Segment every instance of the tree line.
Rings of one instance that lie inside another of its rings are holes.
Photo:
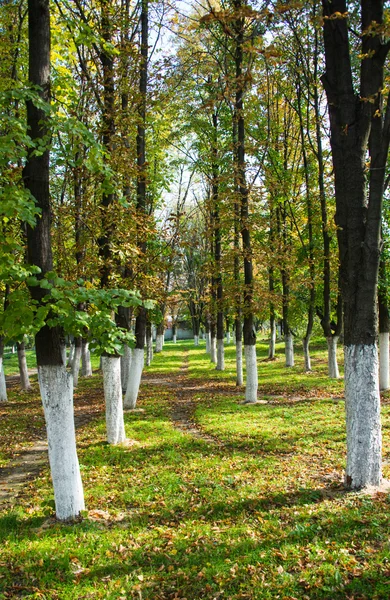
[[[388,152],[390,133],[389,82],[389,15],[383,1],[279,2],[232,0],[186,3],[119,0],[86,1],[10,0],[1,6],[2,56],[1,227],[4,241],[1,251],[1,349],[6,340],[17,340],[22,357],[25,335],[34,335],[40,386],[46,419],[57,516],[62,519],[74,518],[84,507],[74,432],[72,396],[82,355],[89,375],[88,348],[101,355],[109,444],[124,442],[123,407],[135,408],[144,364],[152,360],[152,324],[157,330],[156,351],[161,351],[166,317],[171,315],[174,331],[182,315],[191,319],[196,344],[202,327],[211,359],[219,370],[224,370],[224,339],[234,330],[236,349],[236,383],[245,386],[245,402],[257,402],[256,330],[259,323],[270,324],[269,359],[275,358],[276,327],[285,340],[286,368],[294,365],[294,337],[302,337],[307,371],[311,369],[309,344],[314,328],[320,326],[328,344],[329,377],[339,377],[336,353],[338,338],[343,337],[347,431],[346,484],[354,489],[381,483],[381,453],[378,332],[380,336],[381,389],[389,387],[388,314],[386,267]],[[75,339],[71,373],[66,367],[65,336]]]

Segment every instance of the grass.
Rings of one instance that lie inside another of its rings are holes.
[[[53,518],[53,496],[48,472],[32,483],[11,510],[0,512],[0,599],[12,598],[77,599],[237,599],[387,599],[390,595],[389,495],[366,496],[344,492],[340,484],[345,457],[345,437],[341,382],[328,382],[323,365],[324,346],[315,344],[315,371],[309,375],[302,373],[302,357],[297,355],[297,366],[286,371],[280,353],[276,361],[259,363],[260,396],[269,402],[252,406],[240,405],[233,378],[234,356],[230,346],[227,350],[227,371],[219,374],[210,365],[202,344],[198,349],[187,343],[168,344],[148,369],[139,404],[145,412],[126,413],[126,432],[133,443],[127,447],[111,447],[106,444],[104,418],[98,418],[78,432],[78,444],[87,508],[83,521],[74,525],[58,524]],[[198,381],[189,395],[194,406],[197,425],[217,440],[214,445],[172,427],[172,402],[182,390],[163,383],[174,381],[176,375]],[[9,408],[9,424],[22,429],[39,407],[38,396],[29,396],[29,402],[15,389]],[[97,374],[91,380],[80,380],[78,403],[94,403],[102,408],[101,381]],[[384,453],[389,454],[389,405],[385,397],[383,408]],[[259,345],[259,359],[265,358],[265,344]],[[180,369],[188,355],[188,369]],[[388,465],[384,474],[390,476]]]

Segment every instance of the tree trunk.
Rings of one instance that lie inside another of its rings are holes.
[[[270,338],[268,354],[268,358],[272,360],[274,360],[275,356],[276,346],[276,322],[274,310],[274,306],[272,305],[271,304],[270,311]]]
[[[7,395],[6,383],[4,369],[3,360],[4,348],[4,344],[3,339],[4,338],[0,337],[0,402],[5,402],[8,400]]]
[[[134,409],[136,406],[142,375],[144,364],[144,348],[135,347],[132,352],[131,368],[129,370],[129,375],[126,387],[126,393],[124,401],[124,409]]]
[[[140,18],[141,34],[139,88],[140,99],[138,111],[138,120],[136,142],[137,161],[136,206],[139,220],[143,221],[146,215],[147,183],[146,138],[146,118],[148,71],[148,0],[141,0],[141,14]],[[140,307],[136,319],[135,332],[136,344],[132,354],[132,358],[124,403],[125,408],[134,409],[136,405],[144,364],[144,352],[147,318],[147,312],[144,307]],[[146,256],[147,246],[145,234],[137,220],[137,245],[140,256]]]
[[[116,445],[124,442],[126,438],[125,433],[123,413],[120,357],[110,355],[104,356],[103,354],[102,359],[103,380],[105,401],[106,407],[106,420],[107,442],[112,445]]]
[[[121,365],[121,380],[122,392],[126,391],[129,374],[132,357],[132,349],[126,344],[124,345],[123,354],[120,359]]]
[[[79,376],[80,366],[82,351],[82,338],[75,338],[75,347],[72,365],[73,388],[78,388],[78,380]]]
[[[338,228],[341,286],[344,308],[345,382],[347,444],[346,485],[357,490],[368,485],[379,486],[382,480],[380,402],[378,373],[377,330],[377,290],[378,272],[381,249],[381,209],[390,132],[390,107],[383,111],[384,64],[389,47],[384,45],[381,30],[383,19],[383,1],[361,0],[361,54],[360,89],[355,93],[350,51],[346,0],[323,0],[326,71],[322,79],[327,94],[331,135],[331,145],[335,178],[336,208],[336,224]],[[370,156],[369,173],[367,178],[367,152]]]
[[[328,374],[330,378],[335,379],[340,379],[337,357],[337,350],[338,336],[331,335],[327,338],[328,352]]]
[[[379,344],[380,356],[379,379],[380,390],[386,390],[390,388],[389,367],[389,335],[390,323],[389,312],[386,294],[387,289],[384,289],[386,278],[385,263],[382,258],[380,265],[381,283],[378,289],[379,328]]]
[[[20,377],[20,385],[22,390],[27,391],[31,391],[31,386],[29,378],[27,363],[26,357],[25,346],[23,341],[17,344],[17,348],[19,369]]]
[[[70,343],[69,352],[67,363],[67,366],[70,367],[72,366],[74,354],[75,344],[74,346],[74,341]]]
[[[73,411],[73,395],[72,378],[66,371],[61,352],[61,333],[58,328],[45,325],[36,334],[35,341],[38,371],[38,377],[44,410],[48,439],[49,459],[54,489],[56,515],[59,520],[68,520],[77,518],[84,507],[83,491],[77,455]],[[36,154],[30,149],[23,173],[25,185],[35,199],[41,213],[34,228],[27,226],[28,263],[40,266],[42,275],[53,269],[51,245],[51,217],[49,183],[49,151],[47,144],[49,122],[45,111],[28,101],[27,106],[27,122],[30,136],[33,142],[42,142],[46,149]],[[29,35],[29,81],[39,92],[44,102],[50,103],[50,21],[49,0],[28,0]],[[31,287],[30,292],[34,300],[39,304],[46,292],[39,287]]]
[[[205,324],[206,334],[206,353],[209,354],[211,353],[211,338],[210,325],[209,320],[206,320],[206,326]]]
[[[303,346],[304,358],[304,371],[307,372],[311,371],[311,361],[309,347],[310,340],[310,336],[305,336],[302,341]]]
[[[81,373],[83,377],[91,377],[93,373],[92,372],[91,356],[90,353],[89,348],[89,344],[87,340],[83,339],[82,341],[81,360],[82,366]]]
[[[240,200],[241,216],[240,224],[244,262],[244,294],[243,311],[244,323],[243,327],[244,347],[246,366],[246,383],[245,402],[252,403],[257,401],[258,380],[256,350],[256,337],[254,325],[253,288],[254,280],[253,275],[252,252],[249,225],[249,196],[246,181],[245,142],[245,130],[243,96],[244,91],[243,60],[244,32],[245,28],[245,17],[241,16],[242,8],[242,0],[234,0],[234,7],[239,15],[234,23],[235,33],[235,82],[236,90],[235,94],[234,117],[237,123],[237,134],[236,169]]]
[[[156,339],[156,345],[155,352],[158,353],[162,352],[163,348],[164,332],[164,323],[162,322],[157,326]]]
[[[285,363],[286,367],[293,367],[295,363],[294,360],[294,355],[293,336],[290,330],[288,332],[285,336]]]
[[[150,320],[148,317],[147,321],[146,330],[146,363],[149,367],[153,360],[153,346],[152,325]]]

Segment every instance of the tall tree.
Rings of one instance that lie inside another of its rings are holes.
[[[50,465],[53,482],[57,518],[61,520],[75,519],[84,508],[83,490],[76,449],[73,409],[73,397],[72,378],[66,371],[61,350],[61,332],[58,326],[52,327],[46,324],[37,332],[35,340],[39,381],[47,429]],[[23,174],[26,187],[35,199],[41,213],[35,227],[27,226],[28,259],[30,263],[39,267],[42,276],[53,269],[52,253],[50,236],[51,230],[49,180],[49,142],[50,134],[48,113],[50,97],[50,19],[49,0],[28,0],[29,37],[29,83],[38,91],[40,102],[27,101],[27,121],[33,146],[38,146],[44,150],[36,153],[32,147],[27,159]],[[39,286],[31,287],[31,295],[39,307],[48,291]]]
[[[143,224],[146,211],[147,189],[146,133],[146,117],[148,74],[148,0],[141,0],[141,12],[140,21],[141,27],[140,50],[139,95],[139,102],[137,132],[136,142],[137,160],[136,206],[138,215],[137,222]],[[136,341],[132,356],[125,399],[124,404],[126,408],[134,408],[136,404],[144,363],[144,350],[147,319],[146,308],[140,307],[136,318],[135,331]],[[139,252],[144,257],[147,247],[145,234],[139,226],[137,244]]]
[[[344,307],[345,381],[347,444],[346,485],[356,489],[369,485],[380,485],[382,478],[380,403],[378,376],[377,326],[377,292],[378,272],[381,249],[381,214],[386,162],[388,154],[390,131],[390,102],[384,108],[384,66],[390,47],[390,43],[385,41],[384,0],[360,0],[360,48],[354,48],[350,39],[350,19],[345,0],[323,0],[323,27],[326,67],[322,80],[327,94],[331,134],[331,144],[335,178],[336,209],[341,277],[341,289]],[[358,72],[353,69],[356,64],[360,67]]]

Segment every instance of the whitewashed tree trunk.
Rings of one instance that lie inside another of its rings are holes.
[[[150,336],[147,338],[146,349],[146,363],[149,367],[153,360],[153,341],[152,336]]]
[[[275,357],[276,343],[276,325],[275,321],[274,321],[271,328],[268,356],[269,359],[274,359]]]
[[[216,342],[216,338],[214,337],[210,337],[210,359],[212,363],[216,364],[217,362],[217,357]]]
[[[337,358],[337,350],[338,336],[327,336],[328,354],[328,373],[329,377],[335,379],[339,379],[340,377]]]
[[[229,344],[231,343],[231,336],[230,331],[227,331],[226,336],[226,343]]]
[[[132,352],[132,359],[130,367],[125,398],[124,401],[124,407],[127,409],[134,409],[136,406],[144,363],[144,349],[135,348]]]
[[[74,352],[75,347],[74,343],[71,343],[70,346],[69,350],[69,354],[67,364],[68,367],[72,367],[73,362]]]
[[[246,370],[246,379],[245,402],[248,403],[254,403],[257,401],[258,379],[257,364],[256,349],[256,345],[245,345],[244,347]]]
[[[242,386],[243,384],[243,360],[242,345],[242,341],[236,341],[236,385],[238,386]]]
[[[345,363],[345,392],[347,436],[347,460],[345,480],[347,486],[354,489],[359,489],[369,486],[379,486],[382,481],[381,454],[382,450],[380,412],[380,399],[378,371],[378,354],[376,345],[357,344],[344,347]]]
[[[85,509],[84,502],[83,489],[76,448],[76,442],[74,422],[73,399],[73,379],[71,374],[67,372],[65,366],[54,366],[50,365],[38,367],[38,377],[45,416],[48,441],[48,449],[51,472],[53,481],[56,512],[56,518],[63,521],[77,518],[81,511]]]
[[[18,359],[20,379],[20,383],[21,389],[28,392],[31,388],[29,377],[26,357],[25,346],[23,342],[18,344],[17,345]]]
[[[309,344],[310,340],[305,338],[302,341],[303,345],[304,361],[304,369],[306,372],[311,371],[311,360],[309,348]]]
[[[210,332],[207,332],[206,335],[206,353],[209,354],[211,353],[211,337]]]
[[[120,357],[110,356],[102,356],[102,362],[103,380],[106,409],[106,418],[107,442],[112,445],[116,445],[124,442],[126,438],[123,415],[122,388],[121,381],[121,362]]]
[[[173,343],[176,344],[177,342],[177,334],[173,334]]]
[[[129,373],[132,357],[132,350],[129,346],[125,344],[124,346],[124,350],[123,354],[120,359],[121,369],[121,381],[122,391],[126,391],[126,389]]]
[[[291,333],[285,336],[285,361],[286,367],[293,367],[294,365],[294,356],[293,337]]]
[[[155,348],[156,353],[158,353],[162,352],[163,348],[164,334],[157,334],[156,339],[156,350]]]
[[[199,337],[198,335],[194,335],[194,344],[195,346],[199,346]]]
[[[92,374],[92,369],[91,358],[89,348],[89,343],[85,340],[82,341],[81,360],[82,367],[81,372],[82,376],[87,377],[91,377],[93,373]]]
[[[62,361],[65,366],[67,361],[66,348],[66,343],[64,342],[65,343],[61,343],[61,349]]]
[[[218,339],[217,342],[217,357],[216,370],[223,371],[225,370],[224,349],[224,340]]]
[[[77,388],[80,368],[82,349],[81,342],[80,344],[76,344],[75,347],[72,364],[73,388]]]
[[[380,390],[385,390],[389,389],[390,385],[389,380],[389,332],[379,333],[379,347],[380,355],[379,380]]]
[[[0,357],[0,402],[8,401],[7,400],[7,393],[5,376],[3,364],[3,359],[4,358]]]

